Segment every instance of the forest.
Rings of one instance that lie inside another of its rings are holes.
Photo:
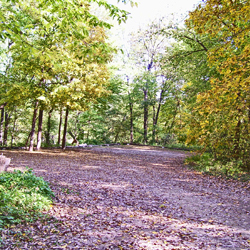
[[[207,156],[211,161],[221,163],[232,169],[250,170],[250,97],[249,93],[250,77],[250,2],[243,0],[212,0],[202,1],[188,16],[184,23],[172,22],[166,16],[155,20],[129,35],[127,46],[121,48],[113,46],[109,39],[111,26],[114,20],[119,23],[126,22],[128,13],[105,1],[97,0],[65,0],[47,1],[43,0],[13,1],[2,0],[0,14],[1,23],[0,52],[0,144],[2,148],[26,147],[31,151],[49,147],[60,147],[64,149],[70,145],[88,144],[95,145],[116,143],[127,144],[159,145],[163,147],[182,148],[197,150],[201,156]],[[124,1],[125,4],[137,5],[133,1]]]
[[[117,0],[117,6],[104,0],[0,0],[0,220],[0,249],[82,249],[91,250],[132,249],[137,250],[216,249],[250,249],[250,63],[250,0],[203,0],[183,19],[160,16],[128,34],[125,43],[115,43],[115,39],[122,33],[122,24],[128,22],[130,13],[119,7],[127,5],[135,8],[138,4],[132,0]]]

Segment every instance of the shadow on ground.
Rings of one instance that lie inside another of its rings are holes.
[[[182,164],[186,153],[176,151],[162,150],[142,147],[116,148],[100,148],[62,151],[58,150],[47,150],[31,153],[24,151],[5,151],[5,155],[12,158],[10,169],[31,167],[37,175],[42,176],[51,183],[52,188],[56,195],[55,202],[49,213],[52,217],[49,221],[36,222],[31,225],[21,225],[17,230],[23,234],[17,235],[16,230],[4,230],[3,235],[3,249],[148,249],[250,249],[250,220],[249,216],[250,208],[250,192],[246,184],[201,175],[189,169]]]

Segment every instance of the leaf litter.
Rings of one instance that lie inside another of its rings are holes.
[[[182,163],[187,153],[157,148],[149,147],[122,146],[124,147],[97,147],[90,149],[71,149],[64,151],[55,149],[32,153],[18,150],[4,152],[6,156],[12,158],[10,169],[30,167],[37,176],[42,176],[50,185],[56,196],[46,219],[42,219],[28,224],[13,225],[1,231],[2,238],[1,249],[148,249],[152,250],[173,249],[250,249],[250,184],[201,174],[190,169]]]

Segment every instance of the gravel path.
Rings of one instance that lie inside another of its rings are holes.
[[[71,150],[62,151],[58,150],[47,150],[31,153],[23,151],[7,151],[3,154],[12,158],[11,168],[17,168],[31,167],[37,175],[42,176],[51,183],[52,188],[56,195],[55,204],[48,213],[53,216],[49,221],[43,222],[38,221],[30,225],[21,225],[14,229],[7,229],[2,232],[3,240],[3,249],[150,249],[173,249],[250,249],[250,184],[208,176],[204,176],[184,166],[183,161],[187,154],[185,152],[168,150],[159,148],[127,146],[125,147],[96,147],[91,149]]]

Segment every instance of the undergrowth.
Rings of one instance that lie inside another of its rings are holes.
[[[190,166],[194,169],[200,172],[207,174],[218,176],[223,176],[227,178],[238,179],[236,180],[245,181],[250,181],[250,172],[245,171],[244,168],[243,163],[240,161],[235,161],[225,162],[218,160],[214,160],[211,154],[207,153],[203,153],[205,154],[195,154],[191,156],[186,158],[185,163],[185,164]]]
[[[43,178],[35,176],[31,169],[27,169],[24,173],[19,170],[12,172],[4,172],[0,173],[0,229],[6,225],[16,223],[20,223],[25,221],[30,222],[41,216],[41,212],[48,209],[52,203],[52,198],[54,195],[49,186],[49,185]]]
[[[174,143],[170,144],[165,144],[164,147],[170,149],[176,149],[180,150],[193,151],[198,150],[201,148],[198,146],[188,146],[182,143]]]

